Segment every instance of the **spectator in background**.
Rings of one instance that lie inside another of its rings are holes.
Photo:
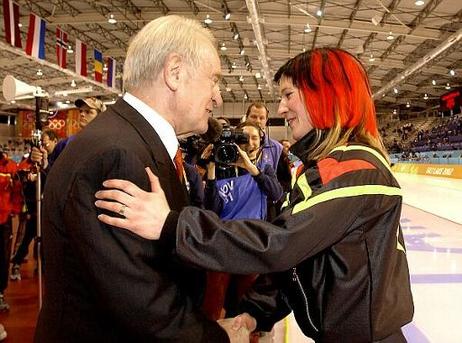
[[[85,127],[98,116],[98,115],[106,110],[106,106],[100,99],[93,97],[89,97],[84,99],[77,99],[75,102],[76,107],[80,109],[80,119],[79,123],[81,130]]]
[[[0,311],[6,311],[10,309],[4,298],[4,292],[8,285],[8,279],[11,251],[12,229],[12,217],[14,213],[13,195],[14,189],[15,179],[17,179],[17,173],[18,169],[16,163],[9,159],[8,155],[0,148]]]
[[[55,133],[53,136],[56,140],[55,146],[50,145],[51,151],[55,152],[51,158],[49,158],[50,153],[46,147],[42,149],[34,148],[32,150],[31,157],[32,161],[40,164],[44,172],[47,173],[51,167],[51,166],[67,145],[71,141],[75,138],[75,134],[70,136],[57,142],[58,137]],[[105,111],[106,107],[102,101],[94,97],[90,97],[83,99],[77,99],[75,102],[76,107],[80,109],[80,116],[79,125],[81,129],[85,128],[88,124],[96,118],[100,113]],[[43,133],[42,135],[42,145],[47,144],[48,140],[43,141]],[[45,130],[45,131],[49,132],[51,130]],[[52,164],[49,164],[50,160]]]
[[[282,145],[276,140],[270,138],[267,126],[269,118],[269,111],[265,104],[258,102],[253,102],[248,108],[245,117],[246,121],[255,123],[257,125],[266,133],[262,148],[262,160],[272,165],[273,169],[276,170],[277,179],[282,183],[290,182],[290,173],[283,162],[279,163],[282,158],[283,160],[282,149]],[[269,221],[273,220],[279,213],[280,209],[276,207],[276,202],[268,201],[268,213],[267,217]]]

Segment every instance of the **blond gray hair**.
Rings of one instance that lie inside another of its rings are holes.
[[[211,32],[202,26],[198,21],[175,15],[166,16],[160,17],[150,22],[138,32],[129,45],[124,66],[123,80],[125,89],[128,91],[152,85],[164,66],[165,60],[171,53],[177,53],[184,57],[186,62],[195,69],[199,66],[203,53],[204,46],[208,45],[215,50],[215,40]]]

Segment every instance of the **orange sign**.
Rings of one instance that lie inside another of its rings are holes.
[[[392,168],[393,172],[407,173],[412,174],[433,176],[442,177],[446,177],[453,178],[462,179],[462,165],[431,164],[424,164],[402,163],[396,163]]]

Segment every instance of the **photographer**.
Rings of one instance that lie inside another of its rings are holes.
[[[267,199],[274,202],[282,196],[282,187],[278,181],[273,167],[262,159],[262,143],[264,139],[264,133],[259,126],[250,122],[240,123],[234,132],[225,127],[221,136],[230,137],[228,140],[224,138],[214,146],[210,145],[205,149],[202,155],[202,159],[210,159],[207,168],[207,180],[205,189],[204,202],[205,208],[212,210],[223,219],[266,219],[267,211]],[[227,317],[234,314],[240,298],[254,282],[256,275],[232,275],[225,273],[214,273],[208,273],[208,280],[204,306],[205,311],[213,319],[220,319],[222,308],[225,308]],[[237,153],[236,160],[227,165],[233,170],[237,169],[236,176],[223,178],[216,178],[216,172],[226,168],[222,163],[224,159],[234,157],[232,146]],[[211,156],[213,151],[215,156]]]

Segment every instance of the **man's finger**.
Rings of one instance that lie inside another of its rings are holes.
[[[158,192],[162,191],[158,177],[151,171],[150,167],[146,167],[145,170],[148,176],[151,186],[151,191],[155,193],[160,193]]]

